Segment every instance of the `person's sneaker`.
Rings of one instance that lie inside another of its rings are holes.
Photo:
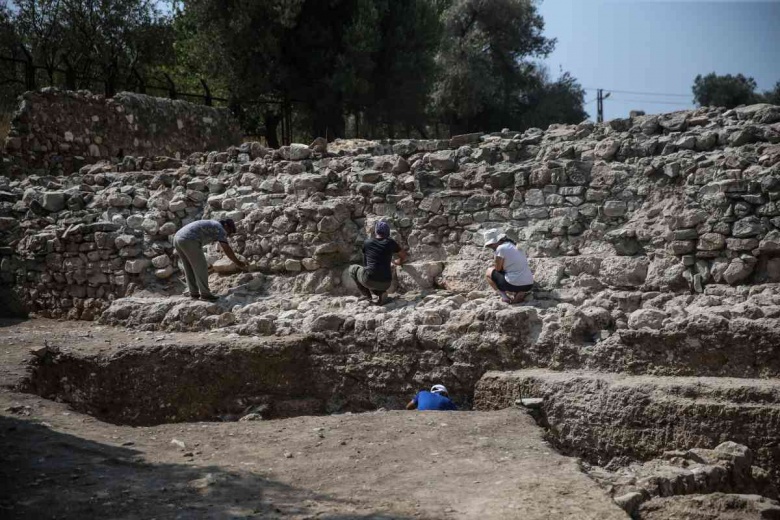
[[[212,302],[219,300],[219,297],[215,295],[211,294],[209,295],[201,295],[200,298],[202,300]]]

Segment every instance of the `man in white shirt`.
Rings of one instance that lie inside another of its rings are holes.
[[[533,275],[528,265],[527,258],[524,252],[516,247],[515,243],[504,234],[494,230],[488,230],[485,235],[485,242],[484,247],[489,247],[495,251],[495,266],[487,269],[486,278],[491,287],[500,295],[503,302],[512,304],[522,302],[526,295],[533,287]],[[506,292],[514,293],[514,297],[510,298]]]

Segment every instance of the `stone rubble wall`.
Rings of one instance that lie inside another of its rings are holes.
[[[642,507],[645,503],[654,499],[685,496],[697,496],[717,493],[762,496],[769,511],[775,514],[780,513],[780,506],[776,501],[778,493],[765,470],[753,465],[754,454],[748,447],[727,440],[713,449],[699,448],[666,451],[660,458],[644,462],[635,462],[620,468],[591,467],[586,469],[590,477],[597,481],[631,517],[646,518],[639,510],[654,509],[649,506]]]
[[[641,291],[640,299],[619,306],[603,303],[607,315],[594,321],[612,322],[617,328],[660,329],[669,314],[667,307],[674,295],[691,293],[747,296],[751,288],[766,287],[765,298],[774,298],[773,284],[780,278],[780,106],[758,105],[729,111],[709,109],[612,121],[606,124],[553,125],[546,131],[459,136],[448,141],[338,142],[326,153],[321,147],[296,144],[274,151],[250,142],[223,152],[195,153],[183,159],[131,157],[87,165],[68,177],[31,175],[18,181],[0,177],[0,228],[6,248],[1,250],[0,275],[6,286],[14,285],[27,309],[51,316],[92,319],[112,300],[142,287],[161,288],[178,273],[170,238],[177,229],[193,219],[231,217],[239,223],[234,247],[258,272],[287,279],[301,274],[308,282],[291,285],[310,292],[344,291],[343,267],[359,258],[359,246],[377,219],[389,219],[397,240],[410,251],[412,264],[398,271],[398,290],[443,289],[464,293],[486,288],[482,275],[491,255],[482,249],[482,230],[499,226],[515,236],[529,255],[537,284],[560,301],[582,301],[605,290]],[[210,254],[216,272],[231,273],[230,263]]]
[[[194,152],[226,148],[240,143],[242,136],[236,120],[227,109],[194,104],[182,101],[124,92],[110,98],[84,91],[63,91],[52,87],[28,92],[21,97],[21,105],[13,120],[9,135],[5,141],[6,169],[10,175],[25,175],[37,170],[52,174],[69,174],[88,164],[125,155],[150,158],[157,156],[178,157]],[[145,161],[141,159],[138,163],[140,169]]]

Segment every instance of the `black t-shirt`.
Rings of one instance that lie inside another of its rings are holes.
[[[391,263],[392,255],[401,251],[400,246],[391,238],[377,239],[379,238],[370,238],[365,241],[363,246],[364,264],[370,280],[377,281],[388,281],[392,280]]]

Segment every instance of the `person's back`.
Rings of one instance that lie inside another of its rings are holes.
[[[503,268],[507,282],[515,286],[524,286],[534,284],[533,275],[528,265],[527,257],[523,251],[519,249],[511,242],[505,242],[496,249],[496,256],[503,258]]]
[[[402,250],[396,241],[391,238],[387,237],[382,238],[374,237],[366,240],[363,246],[363,251],[366,271],[369,279],[373,281],[382,282],[388,282],[392,280],[391,262],[394,254]]]
[[[412,401],[416,404],[416,409],[423,411],[427,410],[438,411],[457,410],[456,405],[447,396],[440,393],[423,390],[418,393]]]
[[[227,243],[228,236],[224,228],[219,221],[213,220],[197,220],[186,225],[176,232],[175,238],[181,240],[190,240],[199,242],[201,246],[210,244],[214,242],[220,242]]]

